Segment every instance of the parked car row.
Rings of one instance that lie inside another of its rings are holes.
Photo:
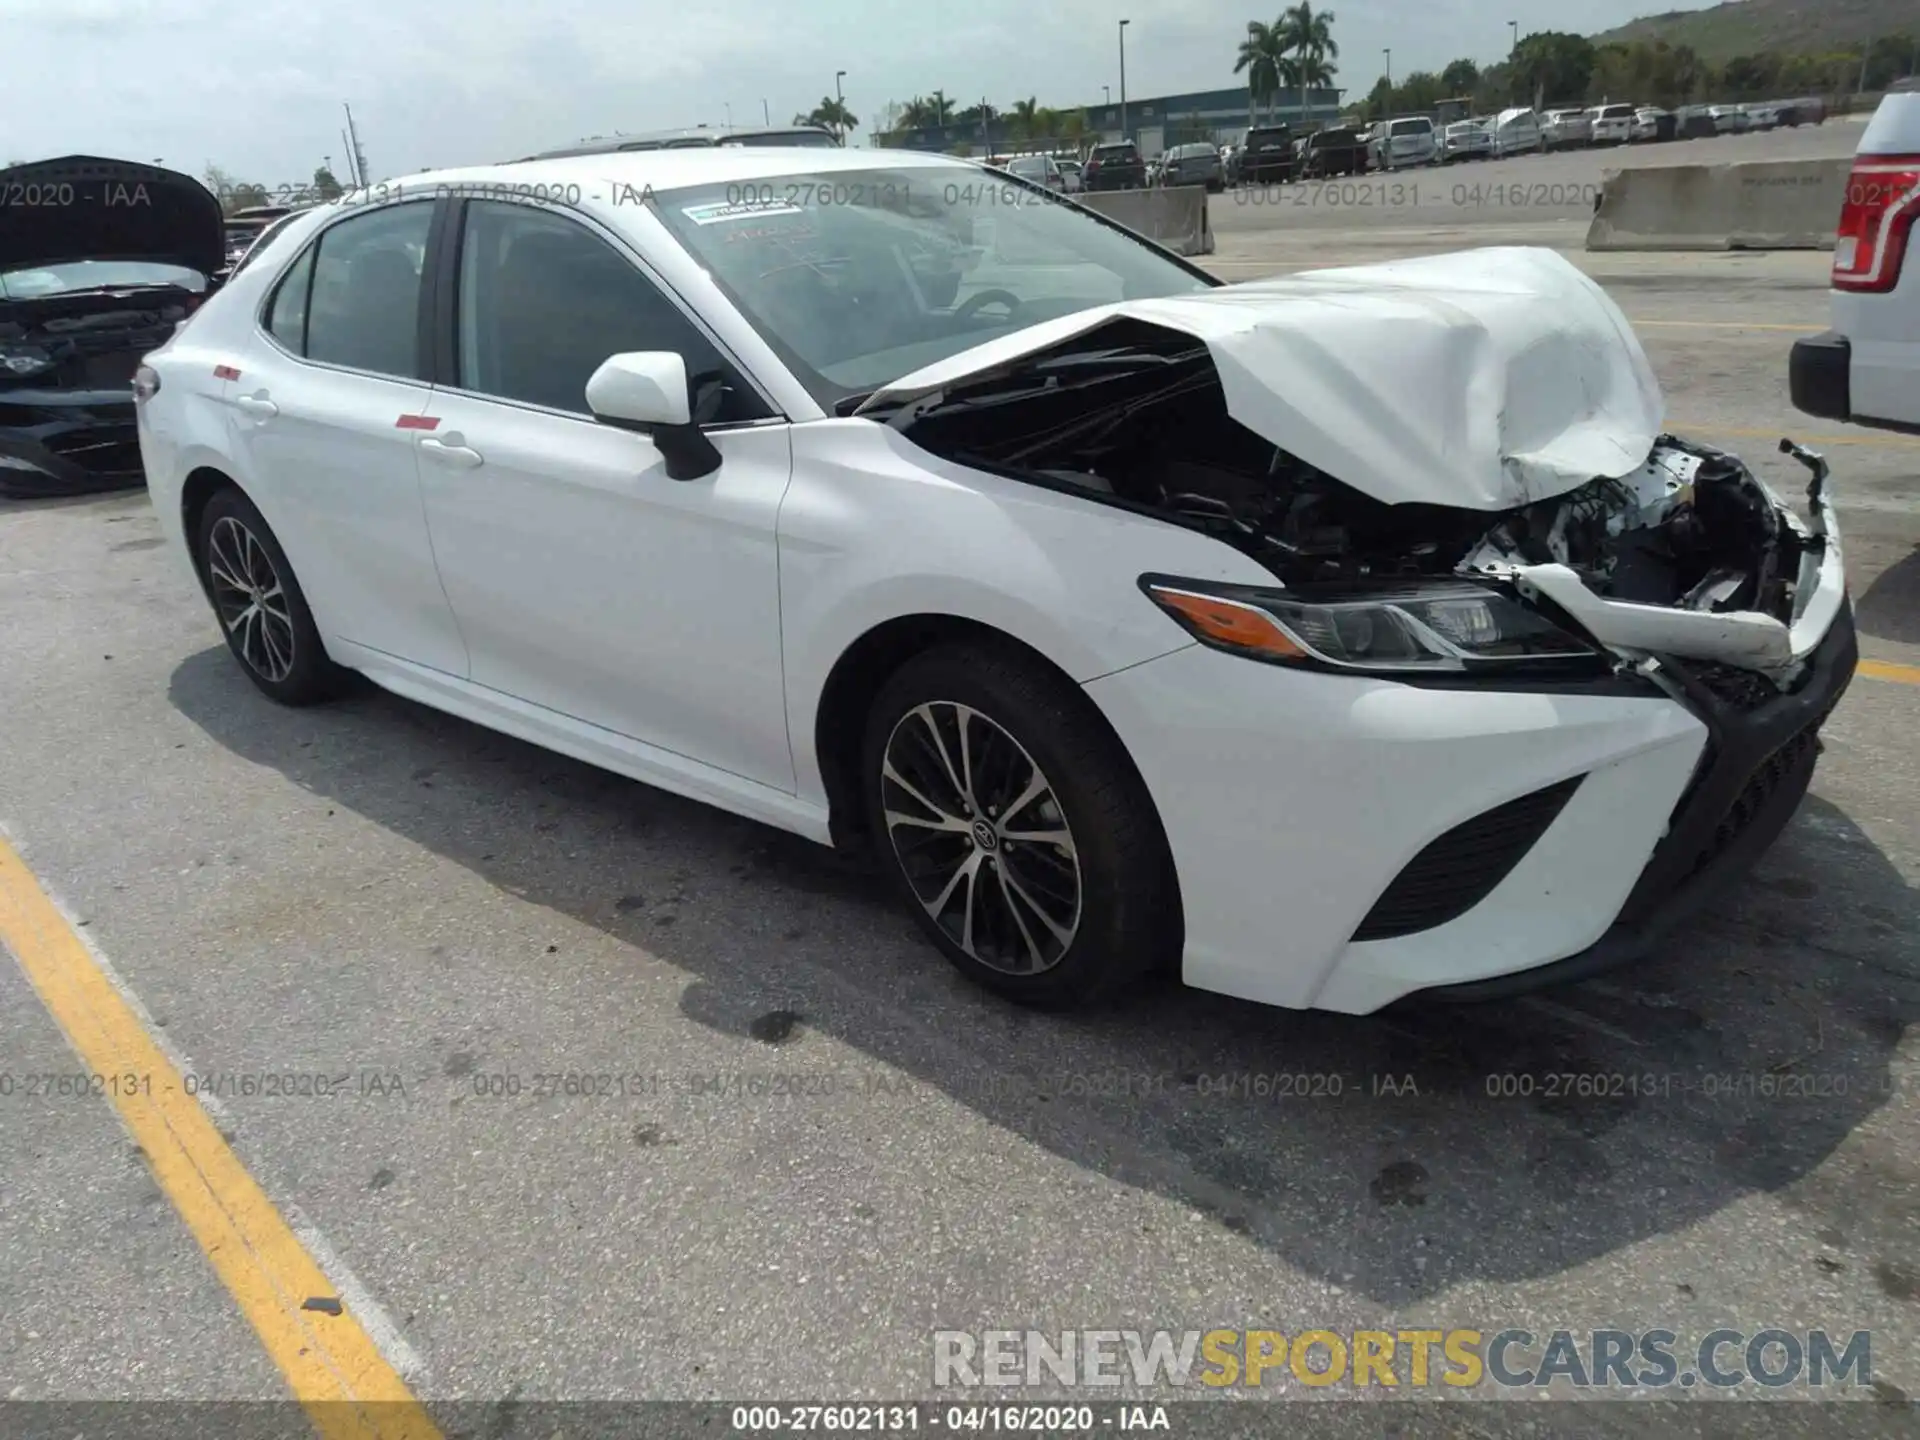
[[[1676,111],[1618,101],[1592,106],[1521,107],[1441,125],[1427,115],[1396,116],[1368,126],[1338,125],[1299,135],[1287,123],[1247,127],[1238,141],[1220,147],[1204,140],[1177,144],[1159,156],[1147,157],[1132,139],[1096,144],[1083,163],[1052,155],[994,157],[988,162],[1063,193],[1196,184],[1216,192],[1232,186],[1275,184],[1577,148],[1649,143],[1820,122],[1825,116],[1822,101],[1811,100],[1691,106]]]

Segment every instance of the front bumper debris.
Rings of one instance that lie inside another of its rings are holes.
[[[1710,738],[1696,773],[1614,925],[1591,948],[1557,962],[1488,979],[1415,992],[1419,998],[1470,1001],[1502,999],[1584,979],[1645,958],[1662,947],[1674,931],[1735,884],[1784,831],[1809,786],[1820,747],[1819,730],[1847,690],[1858,661],[1857,637],[1850,607],[1843,607],[1806,662],[1798,689],[1770,697],[1714,664],[1664,657],[1652,672],[1706,725]]]
[[[1638,656],[1676,655],[1763,672],[1777,679],[1787,678],[1817,650],[1848,606],[1841,541],[1826,462],[1818,455],[1783,439],[1781,449],[1807,465],[1813,476],[1807,491],[1810,523],[1803,525],[1790,509],[1775,500],[1785,522],[1812,543],[1802,558],[1791,624],[1755,611],[1710,612],[1603,599],[1588,588],[1572,568],[1562,563],[1516,567],[1511,574],[1522,595],[1551,602],[1580,624],[1596,641],[1612,650]]]

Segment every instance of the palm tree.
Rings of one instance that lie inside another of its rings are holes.
[[[1291,51],[1298,66],[1295,83],[1300,86],[1303,117],[1306,109],[1306,89],[1310,84],[1330,82],[1335,69],[1324,62],[1338,57],[1339,49],[1331,34],[1331,27],[1336,17],[1332,10],[1315,12],[1309,0],[1302,0],[1284,11],[1275,24],[1285,49]],[[1308,79],[1309,71],[1321,79]]]
[[[1275,63],[1277,81],[1281,93],[1303,87],[1304,62],[1291,53],[1280,57]]]
[[[1335,76],[1336,67],[1330,65],[1318,55],[1310,55],[1296,62],[1295,82],[1300,86],[1304,117],[1307,91],[1311,89],[1331,86]]]
[[[1032,138],[1036,132],[1039,107],[1035,96],[1022,100],[1016,100],[1011,109],[1011,126],[1013,135],[1017,138]]]
[[[1277,26],[1250,21],[1246,36],[1241,41],[1234,69],[1234,73],[1247,72],[1250,93],[1255,104],[1263,108],[1269,107],[1280,85],[1279,65],[1285,57],[1287,45]]]
[[[831,130],[836,138],[843,142],[848,132],[858,127],[859,121],[837,97],[824,96],[821,102],[808,115],[796,115],[793,124],[798,125],[812,125]]]

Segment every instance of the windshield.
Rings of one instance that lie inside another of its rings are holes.
[[[1425,133],[1431,131],[1431,122],[1419,119],[1393,120],[1389,130],[1389,135],[1395,137]]]
[[[972,166],[960,164],[805,175],[659,192],[652,203],[659,218],[826,409],[964,350],[1038,322],[1121,300],[1201,292],[1215,284],[1201,273],[1049,191]]]
[[[81,291],[158,286],[172,286],[198,293],[206,289],[207,278],[191,268],[148,262],[83,261],[0,272],[0,298],[16,300],[38,298]]]

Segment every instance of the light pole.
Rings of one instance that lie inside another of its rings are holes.
[[[1391,73],[1391,48],[1386,48],[1382,50],[1385,58],[1385,75],[1389,91],[1391,91],[1392,86]]]
[[[836,115],[835,128],[836,136],[844,140],[844,131],[839,115],[844,115],[844,97],[841,83],[847,72],[843,70],[838,70],[835,78],[836,90],[836,106],[839,113]]]
[[[1125,30],[1130,22],[1127,18],[1118,21],[1119,55],[1120,121],[1121,139],[1127,139],[1126,83],[1125,76]]]
[[[726,126],[729,133],[733,130],[733,122],[731,116],[731,109],[730,102],[723,102],[726,114]]]
[[[767,99],[763,97],[763,120],[769,127],[771,126],[770,115],[770,107]]]
[[[1515,19],[1508,22],[1511,33],[1510,57],[1517,52],[1517,38],[1518,23]]]

